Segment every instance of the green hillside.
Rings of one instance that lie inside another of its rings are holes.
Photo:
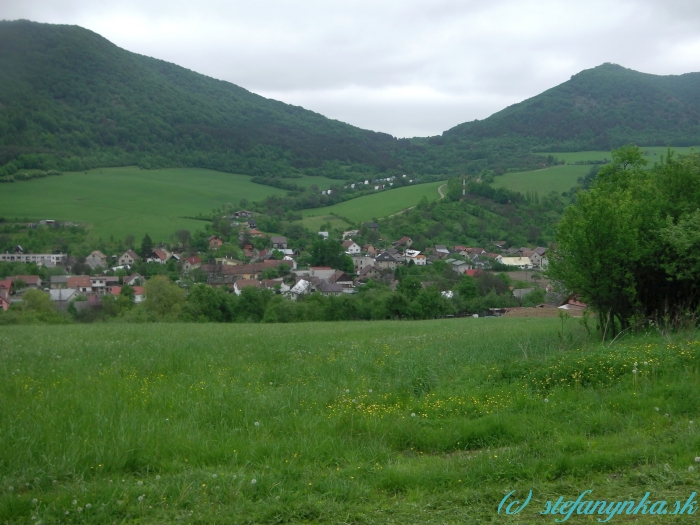
[[[376,169],[385,169],[397,163],[386,152],[386,143],[394,143],[392,136],[363,130],[297,107],[261,97],[235,85],[201,75],[172,64],[123,50],[91,31],[75,26],[41,24],[23,21],[0,21],[0,166],[12,161],[24,168],[46,167],[75,170],[93,166],[139,164],[145,167],[196,166],[254,175],[269,173],[283,175],[308,167],[317,167],[330,160],[338,160],[348,164],[358,163]]]
[[[303,224],[312,230],[324,222],[333,219],[333,215],[348,219],[352,225],[375,218],[386,217],[416,205],[424,197],[431,201],[439,198],[438,189],[445,182],[435,182],[433,183],[419,184],[390,190],[354,199],[330,206],[302,211]]]
[[[50,177],[0,186],[0,213],[7,219],[26,218],[32,221],[47,219],[87,223],[93,236],[107,238],[112,235],[119,240],[131,234],[140,239],[146,232],[155,240],[168,240],[177,229],[200,229],[204,225],[201,221],[183,218],[207,214],[226,203],[238,204],[241,199],[260,200],[270,195],[283,193],[285,191],[249,182],[251,177],[195,168],[144,170],[137,167],[101,168],[82,172],[66,173],[59,177]],[[312,177],[313,184],[323,182]]]
[[[584,328],[574,320],[498,318],[402,322],[351,322],[260,325],[176,324],[99,324],[75,326],[4,326],[0,333],[0,435],[4,437],[0,453],[0,519],[4,523],[174,523],[229,524],[333,523],[378,524],[554,523],[555,515],[541,516],[546,501],[573,500],[586,489],[594,491],[585,500],[637,501],[649,490],[652,500],[685,501],[697,489],[700,436],[699,342],[695,336],[629,335],[609,345],[587,340]],[[514,489],[521,502],[532,489],[531,504],[517,516],[498,515],[499,502]],[[614,516],[611,523],[693,523],[692,516],[640,516]],[[573,516],[569,523],[597,523],[604,515]]]
[[[443,133],[446,140],[477,141],[488,139],[521,139],[544,151],[565,151],[609,149],[631,142],[647,146],[692,146],[700,142],[700,73],[692,73],[676,76],[657,76],[638,72],[610,63],[577,73],[568,81],[527,100],[509,107],[484,120],[464,123]]]

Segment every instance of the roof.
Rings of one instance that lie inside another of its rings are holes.
[[[336,271],[329,279],[329,281],[333,283],[340,282],[348,282],[352,281],[352,280],[349,275],[341,270],[336,270]]]
[[[17,275],[6,278],[12,281],[18,280],[22,280],[25,284],[39,286],[40,277],[33,275]]]
[[[216,235],[212,235],[208,237],[209,242],[210,241],[215,239],[222,240],[219,236]]]
[[[69,276],[63,275],[65,276],[50,276],[50,282],[54,284],[63,283],[67,283]]]
[[[351,240],[347,240],[342,243],[342,247],[347,248],[351,247],[351,246],[356,244],[355,242]]]
[[[130,256],[133,259],[138,259],[138,255],[132,250],[130,249],[123,253],[122,256],[122,257],[126,255]]]
[[[129,283],[128,282],[133,280],[137,278],[142,280],[142,281],[146,280],[140,275],[141,274],[135,273],[123,279],[124,284],[125,283]]]
[[[366,266],[360,271],[359,276],[362,277],[373,271],[373,272],[378,273],[378,269],[374,266],[370,265]]]
[[[396,262],[396,259],[386,252],[380,254],[375,257],[375,261],[384,262]]]
[[[95,256],[101,258],[106,258],[106,255],[105,255],[101,252],[98,250],[94,250],[96,251],[91,252],[90,256]]]
[[[256,229],[252,229],[248,231],[248,234],[253,235],[264,235],[263,232],[260,231]]]
[[[310,285],[310,282],[306,280],[302,279],[300,279],[290,291],[295,294],[300,294],[305,292],[309,289]]]
[[[515,266],[526,265],[531,265],[532,263],[528,257],[502,257],[501,263],[505,265]]]
[[[287,240],[285,236],[272,236],[271,238],[271,242],[275,244],[282,244],[280,243],[286,244],[287,242]]]
[[[73,297],[76,293],[76,289],[70,288],[64,289],[54,289],[49,291],[50,297],[52,301],[66,301]]]
[[[162,260],[166,260],[168,256],[167,257],[167,253],[163,250],[159,249],[155,249],[154,251],[153,249],[153,254],[157,257]]]
[[[262,288],[263,284],[256,279],[238,279],[234,284],[238,290],[248,287]]]
[[[197,256],[193,256],[185,259],[185,261],[193,265],[195,264],[199,264],[201,263],[201,259]]]
[[[74,276],[68,278],[67,285],[68,288],[92,288],[92,283],[89,276]]]
[[[310,266],[310,269],[315,270],[331,270],[332,268],[328,266]]]
[[[327,281],[321,281],[317,287],[318,291],[329,293],[342,293],[344,289],[343,286],[335,283],[331,283]]]

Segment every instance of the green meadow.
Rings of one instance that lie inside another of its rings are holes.
[[[196,168],[145,170],[136,167],[104,168],[0,185],[0,215],[9,219],[20,218],[35,221],[47,219],[88,223],[95,237],[108,237],[123,238],[132,233],[139,240],[146,232],[155,240],[166,240],[178,229],[200,229],[202,222],[186,218],[210,213],[212,209],[217,208],[226,203],[237,205],[240,200],[257,201],[272,195],[285,194],[284,190],[252,183],[250,177]],[[302,179],[289,179],[305,187],[316,183],[322,190],[340,182],[320,177],[309,177]]]
[[[0,523],[195,523],[200,524],[371,523],[554,523],[555,516],[539,516],[547,500],[573,499],[590,488],[590,500],[639,500],[649,490],[652,500],[685,501],[699,485],[700,449],[700,342],[693,334],[670,336],[655,332],[625,337],[604,345],[589,339],[581,322],[572,319],[472,318],[416,322],[360,322],[271,325],[152,324],[148,325],[5,326],[0,333]],[[517,516],[497,515],[499,502],[513,489],[521,501],[533,490],[531,505]],[[634,516],[638,523],[691,523],[691,516]],[[573,516],[573,523],[604,521],[608,516]],[[629,522],[632,516],[613,516],[610,522]]]
[[[541,197],[552,191],[559,193],[569,190],[577,184],[577,179],[586,175],[591,169],[592,165],[576,165],[575,162],[583,162],[611,160],[612,156],[610,151],[584,151],[578,152],[551,153],[557,158],[565,161],[567,165],[560,165],[532,171],[509,173],[496,177],[493,185],[496,189],[501,187],[523,193],[537,191]],[[661,156],[666,156],[668,149],[664,147],[642,147],[645,157],[651,165],[661,160]],[[687,154],[698,149],[689,147],[675,147],[671,150],[677,154]],[[549,154],[540,154],[544,156]]]
[[[570,189],[577,184],[577,179],[586,175],[590,171],[591,165],[559,165],[551,167],[533,171],[509,173],[494,177],[493,187],[497,188],[501,187],[524,194],[529,191],[532,192],[536,191],[541,198],[554,190],[559,194]]]
[[[352,224],[356,225],[363,221],[389,216],[416,205],[424,196],[429,200],[435,200],[439,198],[438,189],[446,181],[439,181],[431,183],[421,184],[383,191],[354,199],[330,206],[302,211],[302,223],[307,227],[313,230],[325,222],[332,222],[339,217],[349,220],[348,226]]]

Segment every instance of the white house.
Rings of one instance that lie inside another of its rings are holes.
[[[345,250],[347,254],[352,255],[361,253],[361,248],[358,244],[351,240],[347,240],[342,243],[342,246]]]

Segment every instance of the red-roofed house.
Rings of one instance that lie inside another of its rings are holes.
[[[12,280],[10,279],[6,279],[4,280],[0,280],[0,296],[4,296],[6,299],[11,294],[12,290]]]
[[[23,281],[28,289],[38,289],[42,287],[43,282],[39,276],[29,275],[15,275],[17,276],[8,277],[7,280],[15,281],[19,280]]]
[[[2,295],[0,295],[0,307],[3,311],[7,311],[9,308],[10,304],[9,300]]]
[[[75,276],[73,277],[69,277],[67,283],[67,288],[71,289],[75,289],[81,293],[92,293],[92,282],[89,276]]]
[[[187,273],[193,269],[201,267],[201,260],[197,255],[190,257],[186,258],[183,263],[183,273]]]

